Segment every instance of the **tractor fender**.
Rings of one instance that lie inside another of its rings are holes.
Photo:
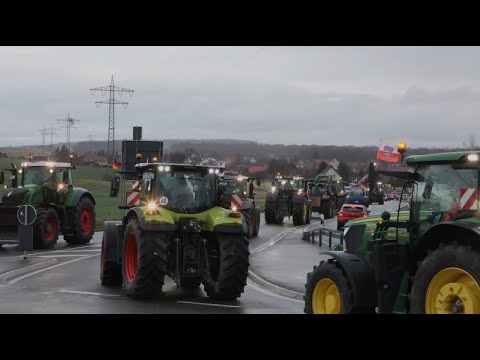
[[[248,210],[255,206],[254,200],[249,198],[247,198],[245,205],[242,209],[244,209]]]
[[[278,194],[277,192],[273,193],[271,192],[267,192],[266,195],[265,201],[268,202],[276,202],[277,200]]]
[[[72,201],[71,200],[70,206],[76,206],[80,200],[83,196],[89,197],[92,201],[93,205],[97,204],[93,196],[88,190],[81,188],[74,188],[75,193],[74,194]]]
[[[121,263],[121,252],[122,248],[121,244],[123,237],[124,226],[121,221],[105,221],[104,226],[105,224],[104,236],[104,240],[105,244],[103,244],[104,248],[105,256],[105,261],[119,263]]]
[[[130,209],[124,219],[124,226],[127,223],[129,218],[134,217],[138,218],[139,225],[142,230],[151,231],[155,231],[170,232],[175,230],[175,225],[170,223],[156,223],[146,222],[143,212],[140,207],[135,207]]]
[[[321,252],[320,255],[328,255],[337,261],[344,271],[348,279],[352,289],[354,304],[361,307],[376,307],[378,302],[377,297],[377,292],[376,288],[375,275],[374,271],[370,265],[357,255],[340,251],[330,251],[326,252]]]
[[[455,221],[436,224],[430,227],[415,244],[414,249],[416,260],[421,260],[426,256],[429,249],[437,248],[439,243],[447,243],[455,241],[459,243],[464,243],[471,246],[475,249],[480,250],[480,230],[476,224],[459,219]]]

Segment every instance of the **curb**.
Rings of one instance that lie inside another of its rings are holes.
[[[51,265],[58,262],[58,260],[54,258],[51,258],[51,259],[38,263],[26,266],[6,272],[2,274],[0,274],[0,282],[6,282],[12,278],[26,273],[32,271],[40,269]]]
[[[304,294],[287,289],[274,284],[260,277],[254,273],[250,270],[248,271],[249,279],[258,285],[263,288],[268,290],[281,296],[303,301],[304,299]]]

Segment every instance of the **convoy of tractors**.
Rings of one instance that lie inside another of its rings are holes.
[[[343,182],[319,175],[312,179],[278,174],[271,181],[271,186],[265,196],[264,216],[266,224],[283,224],[285,217],[292,219],[294,227],[312,223],[312,213],[322,214],[323,219],[333,219],[344,204],[365,202],[365,207],[375,202],[383,206],[385,194],[378,184],[378,174],[401,179],[403,183],[397,210],[391,213],[385,211],[380,215],[367,215],[342,223],[346,249],[322,252],[328,259],[320,261],[306,276],[304,312],[308,314],[393,313],[463,314],[480,312],[480,217],[478,211],[478,197],[480,152],[471,151],[409,156],[403,160],[401,169],[379,170],[373,162],[369,166],[369,191],[357,200]],[[100,279],[104,286],[122,286],[125,293],[132,298],[149,298],[162,291],[166,275],[181,288],[197,288],[201,286],[211,299],[234,300],[241,296],[247,283],[250,253],[248,240],[257,237],[261,231],[261,210],[255,198],[255,186],[260,186],[262,181],[218,166],[166,163],[162,161],[162,155],[148,157],[136,150],[133,168],[118,171],[111,183],[110,196],[118,196],[120,187],[127,179],[136,179],[140,184],[140,205],[128,205],[121,199],[122,218],[114,221],[106,221],[101,250]],[[4,194],[0,206],[0,245],[17,243],[19,224],[17,213],[20,206],[30,205],[37,211],[33,224],[33,248],[38,249],[53,248],[61,234],[68,244],[88,244],[94,234],[96,214],[94,197],[88,190],[73,186],[72,170],[76,169],[72,159],[70,163],[41,160],[12,165],[0,171],[0,184],[5,183],[5,173],[10,174],[11,186]]]

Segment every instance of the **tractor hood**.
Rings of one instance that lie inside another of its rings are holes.
[[[35,185],[28,185],[24,187],[14,188],[9,190],[4,193],[2,197],[2,206],[20,206],[26,202],[28,202],[28,196],[31,196],[37,193],[42,187]]]

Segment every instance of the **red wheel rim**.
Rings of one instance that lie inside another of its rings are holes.
[[[125,265],[127,280],[130,282],[134,281],[137,271],[137,248],[136,237],[134,233],[130,233],[127,240],[125,256]]]
[[[93,226],[93,221],[92,210],[90,209],[84,209],[81,211],[80,218],[80,225],[83,235],[88,235],[91,233]]]
[[[56,217],[52,215],[50,215],[47,219],[46,221],[44,237],[46,241],[51,241],[55,238],[57,231],[57,224]]]

